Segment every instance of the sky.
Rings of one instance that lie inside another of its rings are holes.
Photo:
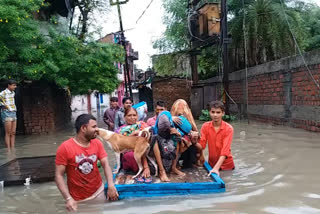
[[[162,23],[162,17],[164,11],[162,7],[162,0],[153,0],[149,8],[145,11],[151,0],[129,0],[129,2],[121,6],[121,10],[123,22],[123,27],[125,31],[125,35],[126,39],[132,43],[132,47],[134,50],[139,52],[139,60],[135,61],[139,68],[145,70],[150,66],[152,66],[150,57],[154,54],[158,53],[156,49],[155,51],[152,46],[152,42],[159,38],[165,30],[165,27]],[[113,32],[119,31],[120,29],[117,8],[115,5],[110,8],[111,12],[107,15],[107,21],[103,25],[103,29],[102,31],[104,35]],[[146,12],[144,14],[139,20],[137,24],[136,22],[143,12],[144,11]]]
[[[165,30],[165,27],[162,22],[162,18],[164,11],[162,4],[162,0],[130,0],[127,4],[122,5],[121,7],[123,22],[123,26],[125,30],[125,35],[127,39],[131,42],[134,50],[139,52],[139,60],[135,61],[139,68],[145,70],[150,66],[152,66],[150,57],[154,54],[159,53],[152,46],[152,42],[159,38]],[[116,6],[112,6],[107,16],[107,21],[102,24],[103,28],[103,35],[120,30],[119,23],[118,15]],[[137,24],[136,22],[143,12],[147,7],[151,1],[152,2],[150,6],[145,13],[141,18]],[[320,0],[304,0],[310,2],[314,2],[320,6]]]

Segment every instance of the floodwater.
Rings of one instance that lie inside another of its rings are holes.
[[[130,213],[138,213],[142,214],[153,213],[255,213],[320,213],[320,169],[319,165],[320,143],[320,134],[309,132],[302,130],[279,126],[275,126],[250,122],[242,121],[233,123],[235,131],[232,148],[236,167],[235,171],[221,172],[221,176],[226,184],[226,193],[155,198],[133,199],[101,204],[93,201],[79,204],[78,213],[113,213],[117,214]],[[64,201],[54,182],[39,184],[32,184],[28,186],[6,187],[0,190],[0,213],[66,213]],[[48,136],[17,136],[15,156],[20,157],[50,155],[54,154],[59,144],[74,134],[73,130],[70,128]],[[8,156],[1,140],[0,153],[0,165],[12,158]],[[114,165],[114,154],[106,147],[111,164]],[[101,112],[92,112],[101,117]],[[103,125],[100,119],[98,124]],[[75,115],[82,113],[78,111]]]

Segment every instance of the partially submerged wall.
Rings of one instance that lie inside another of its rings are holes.
[[[235,111],[239,110],[242,115],[246,115],[250,119],[295,127],[317,132],[320,132],[320,90],[313,81],[310,74],[320,85],[320,49],[304,54],[305,60],[311,72],[307,70],[302,57],[298,56],[285,58],[275,61],[249,68],[247,73],[248,85],[248,89],[246,86],[246,71],[242,70],[234,72],[229,75],[230,84],[229,85],[229,93],[231,97],[238,105],[231,105],[231,110]],[[205,108],[206,100],[213,100],[221,98],[221,78],[217,77],[202,82],[198,85],[193,87],[191,96],[192,106],[198,107],[194,111],[194,115],[200,115],[199,108]],[[246,94],[248,94],[248,108],[247,105],[247,99]]]

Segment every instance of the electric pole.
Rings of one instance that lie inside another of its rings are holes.
[[[230,41],[228,37],[227,20],[227,5],[226,0],[221,0],[222,18],[221,22],[222,26],[221,31],[222,35],[221,36],[222,47],[223,69],[223,85],[225,96],[225,105],[226,109],[225,110],[226,114],[229,114],[229,71],[228,52],[228,43],[230,43]]]
[[[113,0],[110,0],[110,6],[117,5],[118,14],[119,18],[120,28],[120,41],[124,49],[125,53],[124,73],[125,85],[125,92],[127,97],[128,95],[128,89],[129,87],[129,91],[130,97],[134,97],[132,95],[131,81],[129,68],[128,64],[128,60],[126,44],[123,27],[122,20],[120,4],[125,4],[130,0],[126,0],[122,1],[116,0],[116,2],[113,2]]]
[[[199,79],[198,76],[198,69],[197,56],[197,52],[196,50],[192,50],[190,53],[190,61],[191,71],[192,85],[193,85],[197,84]],[[200,1],[201,0],[190,0],[192,1],[188,1],[188,9],[191,8],[192,10],[193,11],[196,6]],[[192,49],[194,48],[194,43],[191,38],[190,44]],[[193,30],[194,26],[193,24],[191,30]]]

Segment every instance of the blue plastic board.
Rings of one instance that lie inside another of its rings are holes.
[[[133,198],[142,197],[157,197],[175,195],[181,195],[204,194],[225,192],[225,184],[223,180],[219,176],[215,174],[211,174],[212,182],[207,182],[185,183],[158,183],[144,184],[146,183],[138,184],[117,184],[115,185],[118,191],[119,195],[119,199]],[[210,165],[205,161],[204,167],[208,172],[212,169]],[[108,186],[106,182],[105,187],[105,194],[107,191]],[[114,175],[115,180],[116,175]]]

